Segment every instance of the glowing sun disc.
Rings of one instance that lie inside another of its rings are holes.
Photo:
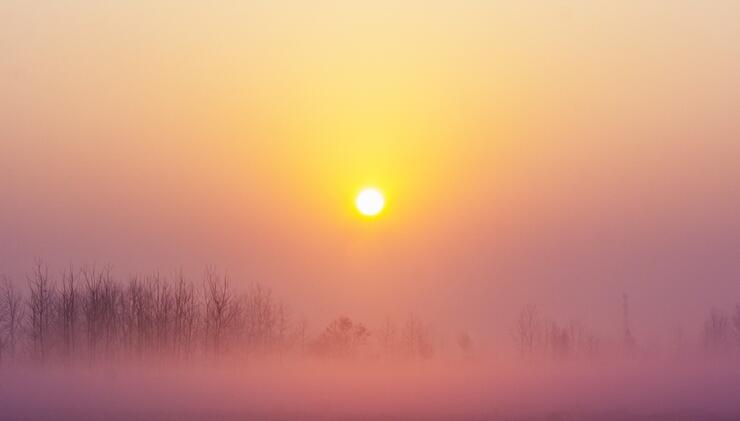
[[[376,216],[382,211],[385,205],[385,199],[382,193],[377,188],[364,188],[357,196],[355,202],[356,207],[361,214],[367,216]]]

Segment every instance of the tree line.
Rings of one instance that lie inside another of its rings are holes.
[[[511,331],[512,337],[518,354],[525,359],[545,358],[559,360],[572,358],[595,357],[603,354],[605,350],[602,339],[582,323],[576,322],[561,324],[543,315],[535,305],[529,304],[521,309]],[[672,347],[675,351],[684,352],[691,349],[702,352],[708,356],[731,356],[740,354],[740,305],[736,305],[731,313],[719,308],[712,308],[708,313],[695,342],[687,344],[682,328],[677,330],[672,340]],[[627,355],[639,353],[640,349],[638,341],[632,334],[625,305],[623,337],[610,343],[609,353],[620,352]]]
[[[339,316],[320,329],[309,333],[307,319],[293,317],[286,305],[275,297],[270,289],[258,283],[241,290],[236,289],[228,275],[209,267],[198,281],[193,282],[180,273],[167,277],[155,273],[145,276],[131,276],[123,280],[115,278],[110,267],[68,268],[53,276],[45,264],[38,262],[26,277],[25,288],[5,277],[0,281],[0,364],[22,361],[44,362],[48,361],[67,362],[159,358],[184,361],[205,357],[219,358],[226,355],[299,356],[340,359],[361,356],[399,360],[429,359],[437,355],[440,342],[432,336],[427,325],[413,314],[399,322],[387,318],[382,325],[373,330],[347,316]],[[543,357],[558,360],[593,357],[602,354],[603,342],[595,332],[579,322],[559,323],[541,314],[536,306],[528,305],[521,310],[511,329],[513,343],[521,357],[528,360]],[[731,313],[715,308],[710,311],[703,325],[698,345],[711,355],[728,355],[740,348],[740,304]],[[619,349],[632,353],[638,347],[629,327],[627,295],[623,297],[624,335]],[[469,358],[473,354],[474,342],[466,332],[456,337],[457,350]]]
[[[565,359],[575,357],[593,357],[599,353],[601,343],[597,335],[583,324],[578,322],[572,322],[562,325],[541,314],[535,305],[529,304],[521,310],[512,330],[512,336],[518,352],[524,359],[532,359],[536,357],[549,357],[553,359]]]
[[[132,276],[123,281],[116,279],[109,267],[68,268],[55,277],[51,275],[48,266],[38,262],[26,279],[25,289],[4,278],[0,286],[0,362],[32,361],[39,362],[109,361],[123,359],[164,358],[178,360],[190,360],[197,357],[220,357],[226,355],[252,355],[273,356],[296,355],[329,358],[349,358],[365,353],[387,358],[430,358],[434,353],[434,347],[426,327],[418,318],[411,316],[406,323],[397,324],[389,319],[379,332],[371,332],[365,325],[342,315],[312,336],[308,333],[308,321],[291,317],[289,309],[267,288],[257,282],[244,290],[235,289],[229,276],[210,268],[205,271],[200,282],[192,282],[181,274],[166,278],[157,273],[146,276]]]

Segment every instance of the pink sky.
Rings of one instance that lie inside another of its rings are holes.
[[[578,318],[606,332],[619,333],[621,293],[632,296],[636,334],[696,327],[710,306],[730,306],[740,300],[740,27],[738,2],[517,2],[373,2],[372,6],[328,1],[309,7],[297,1],[205,4],[161,1],[114,3],[85,1],[28,3],[10,0],[0,7],[0,272],[21,280],[35,258],[42,258],[58,269],[67,264],[112,263],[118,274],[182,268],[196,276],[208,264],[231,272],[236,282],[264,281],[298,312],[325,318],[344,312],[369,320],[412,311],[433,322],[504,337],[519,307],[532,301],[563,321]],[[380,219],[360,219],[351,208],[355,190],[370,182],[388,191],[388,209]]]

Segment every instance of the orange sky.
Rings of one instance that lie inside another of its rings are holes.
[[[564,318],[583,318],[618,329],[619,297],[624,290],[635,296],[637,315],[671,325],[679,312],[702,313],[707,305],[725,303],[728,289],[739,293],[740,212],[740,45],[740,7],[734,1],[620,2],[569,1],[553,2],[411,1],[406,2],[270,1],[205,3],[157,1],[114,3],[81,0],[32,4],[11,0],[0,6],[0,271],[19,278],[36,256],[56,264],[112,262],[120,273],[182,267],[196,274],[208,263],[230,270],[237,278],[268,281],[301,312],[356,313],[366,317],[414,311],[426,317],[487,329],[528,301],[538,302]],[[388,195],[388,207],[382,218],[370,221],[358,218],[352,207],[354,193],[365,184],[379,185]]]

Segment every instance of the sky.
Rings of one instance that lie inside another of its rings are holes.
[[[645,342],[679,328],[696,329],[711,305],[730,307],[740,300],[740,73],[740,3],[733,1],[404,1],[97,1],[29,2],[7,0],[0,7],[0,272],[20,281],[39,257],[58,270],[69,264],[111,264],[118,274],[182,269],[196,278],[208,264],[229,272],[236,284],[259,281],[271,286],[297,313],[320,319],[344,313],[369,321],[413,312],[436,325],[505,338],[519,308],[533,302],[560,321],[581,320],[609,334],[621,332],[621,293],[630,294],[635,334]],[[388,206],[378,219],[362,219],[352,207],[355,193],[365,185],[375,185],[385,192]]]

